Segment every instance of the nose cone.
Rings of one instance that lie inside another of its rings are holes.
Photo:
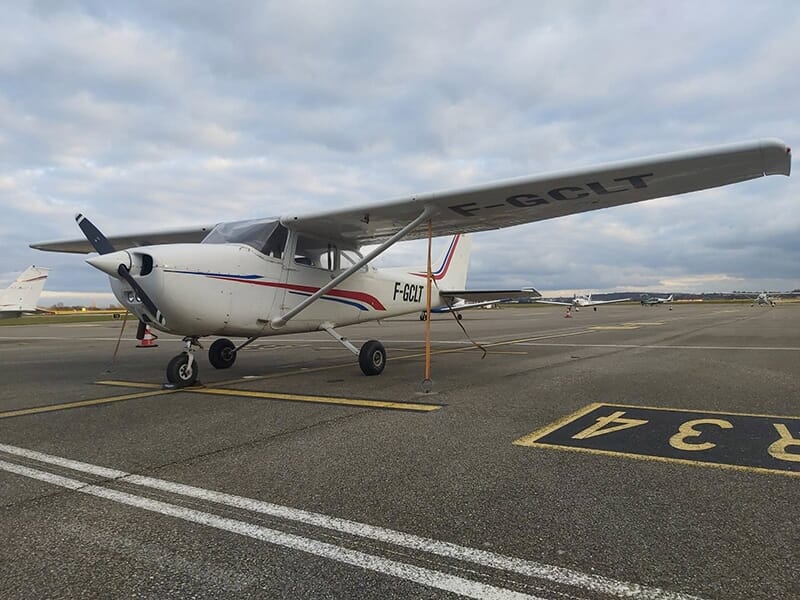
[[[86,260],[87,263],[113,277],[118,278],[118,268],[120,264],[125,265],[129,270],[131,267],[131,255],[126,251],[118,251],[112,253],[100,255]]]

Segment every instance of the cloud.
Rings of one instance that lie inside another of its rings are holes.
[[[501,9],[481,3],[266,3],[238,1],[224,4],[78,2],[20,2],[5,8],[0,43],[0,273],[16,273],[32,262],[52,267],[53,289],[104,290],[107,280],[76,256],[47,255],[26,248],[32,241],[79,236],[71,215],[82,210],[109,234],[320,210],[581,165],[765,136],[800,139],[796,108],[800,92],[800,56],[793,50],[800,30],[800,6],[793,2],[675,2],[669,3],[509,2]],[[579,290],[675,285],[762,289],[766,280],[783,289],[798,287],[798,186],[793,179],[771,178],[726,188],[476,235],[469,284],[481,287],[520,285]],[[420,263],[425,246],[411,243],[395,249],[378,264]]]

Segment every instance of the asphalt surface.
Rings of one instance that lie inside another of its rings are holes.
[[[422,394],[424,325],[415,316],[341,330],[358,345],[369,338],[384,341],[390,360],[382,376],[363,377],[353,356],[324,333],[262,339],[241,352],[233,368],[216,372],[200,354],[200,380],[215,392],[160,390],[167,361],[181,349],[178,339],[160,336],[157,348],[137,349],[130,325],[111,368],[119,323],[2,327],[0,333],[0,594],[4,598],[219,597],[308,598],[661,598],[800,598],[800,425],[799,416],[800,305],[676,305],[672,308],[621,305],[581,311],[568,320],[560,307],[480,310],[465,313],[463,324],[487,355],[468,342],[450,315],[438,315],[432,323],[434,394]],[[673,439],[673,461],[653,458],[667,441],[630,433],[650,426],[624,422],[633,409],[600,407],[617,420],[581,442],[620,440],[620,452],[600,453],[519,442],[594,403],[686,410],[687,420],[707,420]],[[771,461],[772,469],[706,464],[704,444],[709,442]],[[759,436],[720,412],[767,415]],[[351,401],[387,402],[369,407]]]

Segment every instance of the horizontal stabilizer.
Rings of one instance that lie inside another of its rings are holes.
[[[525,289],[507,290],[440,290],[440,296],[452,299],[455,298],[462,299],[467,302],[498,302],[502,300],[508,300],[526,298],[537,298],[541,296],[539,292],[532,288],[523,288]]]

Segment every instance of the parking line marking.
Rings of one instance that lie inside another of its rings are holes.
[[[159,390],[156,391],[142,392],[89,400],[80,401],[22,409],[8,411],[0,413],[0,419],[64,410],[111,403],[134,399],[150,397],[167,394],[174,393],[174,390]]]
[[[605,408],[610,410],[620,408],[638,411],[654,411],[658,414],[680,413],[684,414],[750,418],[791,421],[797,423],[800,417],[792,416],[676,408],[670,408],[612,403],[592,403],[584,407],[514,441],[513,444],[519,446],[577,452],[601,456],[622,457],[636,460],[706,467],[755,473],[800,477],[800,471],[776,468],[771,464],[737,464],[742,459],[737,455],[735,460],[724,454],[715,461],[664,455],[662,446],[657,443],[644,449],[619,447],[613,445],[609,448],[586,446],[571,440],[584,440],[590,436],[580,437],[575,433],[568,439],[559,439],[559,435],[555,435],[556,440],[550,439],[561,430],[566,428],[568,432],[561,434],[569,436],[572,431],[574,423],[600,409]],[[649,420],[640,420],[637,425],[646,425],[651,428],[653,423],[659,423],[654,418],[634,412],[626,414],[626,419],[618,419],[621,412],[611,416],[618,417],[612,422],[617,424],[645,417]],[[610,433],[621,428],[615,427],[608,427],[613,423],[604,423],[605,432]],[[718,440],[702,450],[709,451],[721,444]],[[725,429],[735,429],[730,420],[721,422],[729,424]],[[670,431],[681,431],[672,423]],[[797,446],[796,442],[792,440],[791,446]],[[752,429],[748,435],[754,436]],[[690,422],[702,422],[702,419]],[[587,423],[583,423],[580,427],[585,427]],[[737,423],[737,429],[743,424]]]
[[[250,511],[311,525],[449,558],[572,586],[613,596],[643,600],[699,600],[697,597],[581,572],[571,569],[508,556],[371,525],[271,503],[251,498],[243,497],[150,477],[131,474],[119,470],[93,465],[0,443],[0,451],[17,456],[97,476]],[[13,465],[21,469],[27,468]]]
[[[291,394],[279,392],[275,392],[203,387],[194,386],[171,391],[178,391],[211,395],[257,398],[298,402],[329,404],[398,410],[403,410],[421,412],[429,412],[441,409],[443,404],[435,404],[389,401],[323,396]],[[97,381],[98,384],[126,387],[150,387],[156,385],[138,382],[130,382],[114,380]]]

